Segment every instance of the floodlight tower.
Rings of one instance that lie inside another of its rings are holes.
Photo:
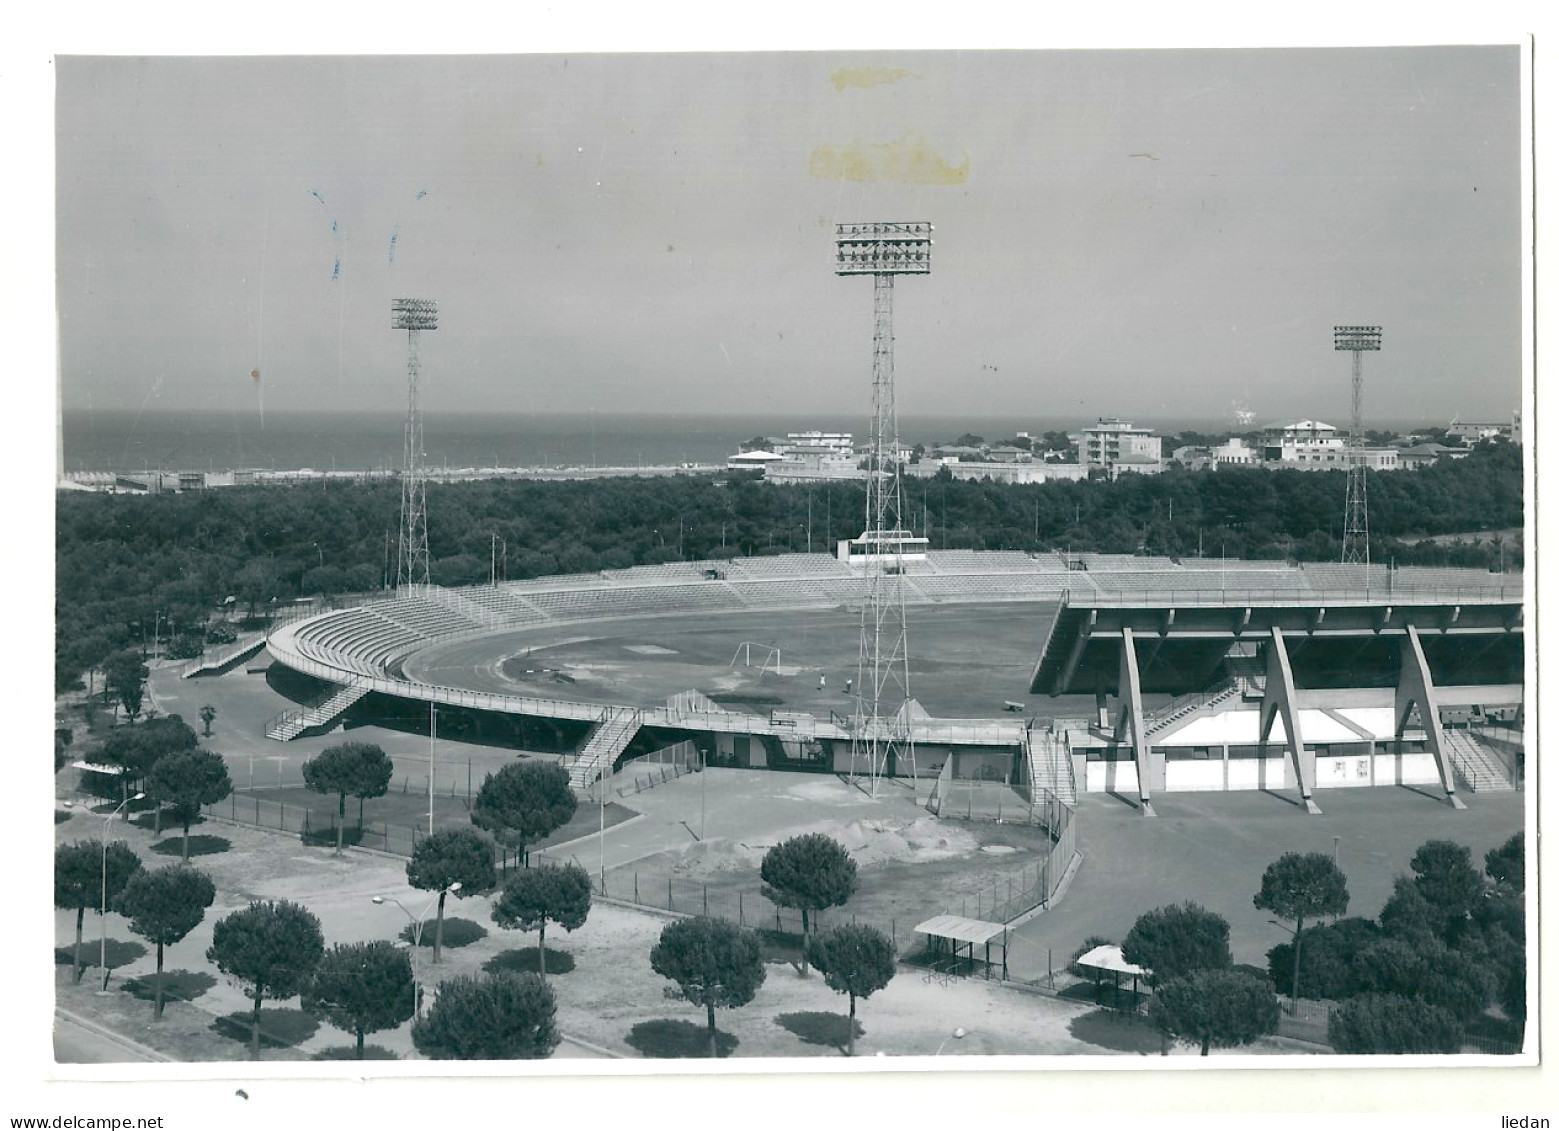
[[[1334,327],[1334,350],[1352,353],[1352,419],[1348,443],[1347,482],[1344,523],[1342,563],[1370,565],[1369,549],[1366,474],[1362,417],[1363,382],[1362,353],[1381,349],[1381,328],[1377,326],[1340,325]]]
[[[873,797],[880,779],[905,761],[912,777],[916,769],[907,706],[909,695],[908,643],[902,579],[904,544],[912,536],[904,526],[894,379],[892,313],[894,276],[930,274],[932,224],[918,222],[837,224],[835,274],[874,277],[873,415],[868,460],[866,526],[860,539],[866,588],[860,622],[860,647],[851,733],[851,778],[859,783],[863,761]]]
[[[407,359],[408,399],[405,426],[401,513],[397,565],[397,589],[413,590],[430,584],[430,566],[426,524],[424,451],[419,396],[420,363],[418,353],[421,331],[437,329],[437,303],[432,300],[401,298],[392,301],[392,328],[407,330]]]

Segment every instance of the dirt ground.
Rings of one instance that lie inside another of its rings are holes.
[[[107,921],[112,974],[108,997],[96,996],[97,921],[87,915],[89,968],[80,987],[71,985],[68,964],[56,967],[57,1004],[180,1060],[246,1060],[248,1000],[203,959],[215,920],[257,898],[288,898],[302,903],[320,916],[327,944],[395,937],[407,920],[393,904],[374,905],[373,895],[397,899],[416,912],[425,907],[427,895],[406,886],[403,860],[350,850],[340,857],[271,832],[213,822],[207,831],[227,841],[227,848],[196,860],[217,882],[218,901],[192,935],[168,949],[167,963],[191,1000],[172,1002],[162,1022],[152,1022],[152,1004],[126,988],[154,969],[155,957],[113,912]],[[1156,1056],[1156,1037],[1142,1026],[1114,1019],[1087,1003],[1026,994],[974,979],[928,983],[918,971],[902,966],[890,986],[859,1005],[858,1055],[1078,1055],[1127,1052]],[[549,932],[547,949],[572,957],[573,969],[552,976],[563,1033],[620,1057],[702,1056],[707,1047],[701,1009],[664,997],[665,981],[650,969],[649,953],[667,917],[602,903],[578,932]],[[838,1057],[848,1005],[817,976],[801,977],[790,963],[775,963],[751,1005],[717,1012],[722,1054],[749,1057]],[[535,936],[499,930],[491,922],[489,897],[450,901],[449,916],[482,926],[486,933],[464,946],[448,947],[436,969],[421,955],[422,976],[434,980],[482,969],[488,962],[522,960],[535,946]],[[350,1037],[302,1014],[295,1000],[266,1003],[267,1059],[302,1059],[350,1045]],[[415,1057],[407,1026],[370,1036],[369,1043],[397,1057]],[[101,820],[81,813],[57,826],[58,841],[93,837]],[[159,862],[150,832],[132,825],[116,831],[149,863]],[[56,912],[55,944],[68,949],[74,936],[74,914]],[[1291,1043],[1271,1040],[1252,1052],[1294,1052]],[[558,1055],[589,1055],[590,1048],[568,1043]]]

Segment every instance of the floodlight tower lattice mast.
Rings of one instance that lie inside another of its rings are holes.
[[[401,298],[392,301],[392,328],[407,330],[407,364],[408,396],[405,426],[402,483],[401,516],[398,547],[396,589],[412,590],[430,585],[430,563],[427,536],[425,495],[426,475],[419,393],[420,366],[419,355],[420,332],[437,329],[437,303],[432,300]]]
[[[903,762],[915,777],[914,747],[908,714],[909,688],[908,639],[903,590],[904,512],[900,473],[893,353],[892,303],[895,275],[929,275],[933,228],[928,222],[836,224],[836,275],[871,275],[874,283],[873,412],[867,474],[866,527],[861,539],[866,587],[861,611],[859,659],[851,730],[851,779],[860,785],[863,763],[873,797],[880,779]]]
[[[1362,353],[1370,351],[1379,351],[1381,347],[1381,330],[1380,326],[1340,325],[1334,327],[1334,350],[1352,353],[1352,414],[1347,455],[1347,483],[1344,520],[1342,563],[1370,565],[1366,473],[1362,416],[1363,392],[1363,372]]]

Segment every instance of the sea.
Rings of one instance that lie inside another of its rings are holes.
[[[404,415],[395,413],[310,413],[199,412],[65,409],[62,424],[65,474],[88,472],[274,470],[375,472],[399,468],[403,463]],[[750,440],[806,430],[851,432],[862,449],[869,439],[870,418],[826,414],[688,416],[683,415],[427,413],[423,422],[425,461],[433,468],[635,468],[721,465]],[[968,433],[996,443],[1025,430],[1036,437],[1048,430],[1078,430],[1085,420],[1008,416],[900,416],[899,433],[904,444],[950,442]],[[1137,420],[1166,434],[1191,429],[1226,435],[1227,420]]]

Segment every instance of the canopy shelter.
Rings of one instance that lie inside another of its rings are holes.
[[[1132,1001],[1135,1008],[1139,979],[1145,979],[1152,973],[1144,968],[1126,961],[1119,946],[1106,944],[1094,948],[1076,959],[1076,965],[1109,973],[1113,981],[1116,999],[1118,1001],[1121,975],[1128,974],[1132,977]]]
[[[1007,925],[953,915],[939,915],[920,924],[914,930],[928,937],[928,953],[934,971],[950,973],[960,968],[963,962],[971,971],[976,961],[975,948],[983,945],[985,977],[989,980],[992,966],[991,948],[994,941],[1001,951],[1000,961],[1003,980],[1007,978]]]

